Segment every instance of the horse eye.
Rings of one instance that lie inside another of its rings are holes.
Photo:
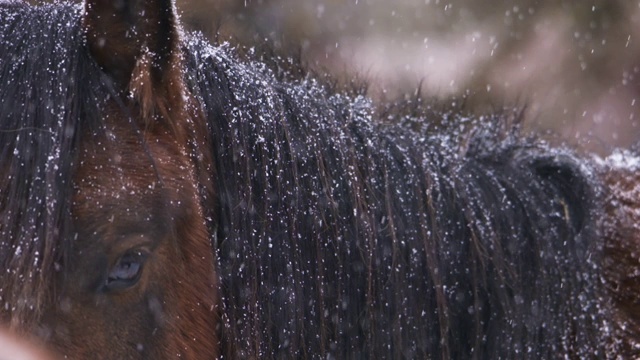
[[[123,255],[110,270],[105,285],[105,289],[108,291],[119,290],[123,290],[133,286],[137,283],[141,275],[144,263],[147,257],[147,253],[139,250],[134,252],[129,252]]]

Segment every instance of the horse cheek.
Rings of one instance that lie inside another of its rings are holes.
[[[187,273],[182,279],[192,279],[181,284],[183,288],[181,292],[180,305],[176,308],[181,310],[181,329],[198,329],[192,333],[192,337],[185,337],[183,346],[191,351],[191,359],[216,358],[219,345],[215,329],[219,322],[217,301],[218,297],[213,255],[209,240],[209,235],[205,228],[203,221],[196,217],[190,217],[190,224],[185,227],[190,231],[185,232],[183,247],[188,253],[185,259],[185,269]]]

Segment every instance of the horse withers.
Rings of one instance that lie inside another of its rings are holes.
[[[629,312],[620,311],[626,295],[616,283],[622,272],[610,264],[629,243],[620,240],[627,233],[603,231],[613,203],[606,194],[615,182],[598,171],[603,165],[520,135],[503,114],[467,122],[462,115],[433,113],[424,105],[382,111],[360,92],[339,90],[274,58],[270,67],[249,54],[244,59],[226,44],[212,46],[198,35],[182,33],[170,0],[88,1],[82,5],[57,4],[32,7],[14,2],[0,4],[0,145],[0,296],[0,319],[4,327],[69,359],[278,358],[603,358],[634,354],[634,333],[621,331]],[[431,122],[443,123],[444,129],[432,130]]]

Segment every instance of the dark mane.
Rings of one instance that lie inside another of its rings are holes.
[[[97,99],[105,99],[104,93],[98,94],[104,87],[96,79],[101,79],[99,71],[83,49],[83,41],[79,26],[80,7],[68,5],[30,7],[16,3],[2,3],[0,7],[0,55],[0,102],[0,168],[3,175],[0,179],[0,265],[3,270],[0,276],[0,305],[16,313],[26,313],[20,317],[27,319],[35,319],[62,262],[68,243],[68,209],[72,183],[71,179],[75,148],[80,127],[97,120]]]
[[[196,171],[206,170],[209,179],[199,178],[200,200],[210,230],[219,280],[221,353],[224,358],[541,358],[602,358],[617,352],[609,330],[610,300],[601,283],[601,196],[588,162],[567,150],[550,148],[543,142],[524,138],[503,116],[479,118],[469,122],[472,133],[429,130],[429,112],[416,108],[414,120],[379,112],[368,97],[334,91],[312,76],[289,76],[254,60],[241,60],[228,45],[210,46],[198,35],[186,34],[183,40],[185,81],[190,92],[180,104],[191,104],[191,94],[204,119],[184,119],[176,124],[205,120],[209,134],[181,133],[207,139],[190,139],[193,147],[210,141],[210,149],[192,149]],[[28,7],[14,3],[0,4],[0,91],[0,217],[0,304],[18,319],[35,322],[64,273],[66,256],[74,241],[70,211],[80,135],[100,128],[108,112],[100,107],[109,99],[118,101],[111,82],[86,49],[80,22],[81,7],[70,5]],[[154,297],[154,302],[139,302],[152,320],[164,325],[161,301]],[[208,235],[196,207],[189,220],[200,224],[205,241]],[[193,303],[186,301],[180,310],[188,314]],[[183,275],[175,283],[189,282]]]
[[[417,358],[550,358],[566,352],[584,358],[604,356],[606,339],[602,336],[607,310],[601,307],[598,268],[601,247],[594,215],[597,193],[583,162],[566,151],[549,149],[541,143],[526,141],[511,133],[503,137],[490,123],[464,149],[451,145],[455,135],[418,133],[396,125],[383,124],[369,99],[329,93],[311,78],[291,82],[281,81],[260,63],[241,63],[226,46],[212,48],[195,38],[188,46],[191,85],[202,101],[212,136],[219,201],[217,251],[222,285],[225,353],[245,357]]]

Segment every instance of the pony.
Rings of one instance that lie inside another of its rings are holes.
[[[57,356],[71,359],[266,358],[605,358],[634,353],[633,333],[623,331],[635,314],[621,305],[623,291],[610,260],[630,245],[622,241],[608,243],[605,217],[618,209],[608,194],[608,168],[590,158],[522,135],[505,113],[468,120],[462,115],[432,111],[427,105],[380,108],[358,91],[342,90],[292,66],[289,59],[261,59],[250,51],[243,55],[227,44],[210,45],[201,35],[183,32],[171,0],[86,1],[82,4],[27,5],[15,2],[0,3],[0,170],[0,321],[9,331],[41,344]]]

